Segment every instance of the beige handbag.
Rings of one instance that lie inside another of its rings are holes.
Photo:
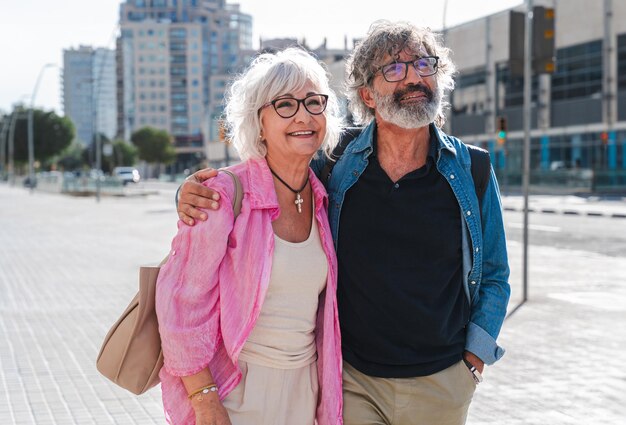
[[[142,394],[160,382],[158,374],[163,365],[163,356],[155,307],[155,295],[157,278],[160,268],[167,261],[167,257],[157,266],[146,266],[140,267],[139,290],[123,313],[111,328],[105,338],[97,359],[97,368],[100,373],[119,386],[137,395]],[[243,193],[241,183],[237,176],[228,170],[219,170],[231,175],[235,185],[235,198],[233,202],[233,208],[235,219],[240,212]]]

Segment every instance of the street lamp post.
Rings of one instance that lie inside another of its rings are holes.
[[[23,111],[20,109],[14,108],[11,118],[11,121],[9,126],[8,141],[8,179],[12,187],[15,185],[15,167],[14,163],[15,141],[15,128],[20,115]]]
[[[32,93],[28,115],[28,151],[29,173],[29,184],[30,192],[32,193],[34,189],[34,141],[33,118],[34,103],[35,99],[41,79],[45,70],[50,67],[57,66],[53,63],[49,63],[42,66],[38,76]]]
[[[7,173],[7,169],[6,162],[7,164],[6,150],[8,135],[7,135],[11,118],[8,114],[2,120],[2,126],[0,129],[0,159],[1,179],[3,182]]]

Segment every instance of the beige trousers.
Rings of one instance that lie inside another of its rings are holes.
[[[278,369],[249,363],[239,360],[239,366],[242,372],[242,379],[236,388],[223,399],[223,404],[229,415],[232,425],[314,425],[315,421],[318,393],[317,362],[295,369]]]
[[[449,368],[429,376],[410,378],[382,378],[366,376],[344,361],[343,365],[344,425],[461,425],[465,424],[470,403],[476,388],[472,375],[464,362],[460,361]]]

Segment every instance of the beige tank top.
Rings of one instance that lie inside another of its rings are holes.
[[[319,296],[326,285],[328,269],[327,259],[322,246],[315,217],[313,217],[310,236],[304,242],[292,243],[281,239],[274,234],[275,244],[271,274],[268,290],[258,319],[240,354],[240,359],[249,363],[282,369],[296,369],[310,364],[316,360],[315,330]]]

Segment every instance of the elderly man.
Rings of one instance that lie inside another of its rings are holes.
[[[498,186],[492,169],[482,199],[478,199],[472,177],[469,147],[442,132],[444,97],[453,87],[453,67],[448,51],[431,31],[408,24],[381,21],[374,24],[348,60],[348,87],[351,110],[357,123],[366,125],[361,134],[348,144],[328,178],[329,217],[339,263],[338,304],[342,338],[344,413],[345,425],[396,424],[455,425],[464,423],[477,384],[481,381],[484,364],[494,364],[505,352],[495,343],[505,316],[510,291],[507,254]],[[207,189],[190,180],[182,186],[178,215],[187,223],[207,215],[191,206],[216,208]],[[311,164],[319,172],[324,166],[323,158]],[[194,180],[203,180],[202,172]]]

